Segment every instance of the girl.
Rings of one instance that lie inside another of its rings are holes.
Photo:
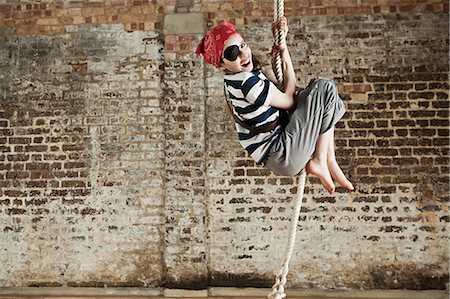
[[[207,33],[199,43],[196,51],[197,55],[202,54],[206,62],[224,71],[225,96],[235,119],[239,139],[241,144],[256,162],[281,175],[292,176],[297,174],[305,167],[308,172],[318,177],[327,191],[331,194],[336,190],[333,179],[349,190],[354,190],[352,183],[347,179],[336,161],[334,147],[334,126],[341,119],[345,112],[345,107],[337,92],[336,86],[332,81],[321,78],[312,80],[304,90],[296,93],[296,80],[290,55],[286,45],[274,45],[273,53],[280,52],[284,74],[284,92],[279,90],[275,85],[277,81],[273,72],[262,68],[253,58],[249,45],[230,23],[223,22]],[[271,25],[273,33],[276,25],[286,37],[288,30],[286,18],[282,17],[279,23]],[[285,111],[291,112],[287,120],[283,117]]]

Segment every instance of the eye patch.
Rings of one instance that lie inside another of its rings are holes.
[[[227,47],[224,51],[224,58],[230,61],[235,61],[239,55],[240,51],[240,50],[239,46],[235,45],[234,45]]]

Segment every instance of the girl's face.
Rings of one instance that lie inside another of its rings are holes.
[[[248,45],[239,34],[234,34],[225,43],[221,58],[222,62],[221,65],[221,69],[228,73],[251,72],[253,68],[252,55],[250,47]]]

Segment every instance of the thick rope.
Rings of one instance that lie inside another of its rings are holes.
[[[289,264],[294,248],[299,217],[304,191],[306,179],[306,172],[304,168],[300,174],[297,193],[295,201],[294,211],[291,220],[289,231],[288,243],[282,265],[280,271],[275,271],[276,281],[272,288],[272,292],[268,296],[269,299],[282,299],[286,297],[285,291],[285,287],[287,280],[287,275],[289,271]],[[275,55],[275,62],[274,71],[280,88],[283,88],[283,72],[280,52]],[[284,14],[284,0],[274,0],[274,21],[277,23]],[[280,45],[285,45],[285,37],[282,31],[277,28],[275,30],[275,42]]]
[[[285,285],[287,281],[287,275],[289,271],[289,264],[293,251],[295,243],[298,221],[304,192],[306,177],[306,171],[303,169],[300,174],[297,193],[295,201],[294,211],[291,220],[289,231],[288,245],[287,245],[285,254],[283,262],[280,270],[275,272],[276,278],[276,282],[272,288],[272,292],[268,296],[269,299],[281,299],[286,297],[285,290]]]
[[[277,52],[275,58],[275,64],[274,69],[276,78],[278,82],[279,87],[282,89],[284,88],[283,81],[283,70],[282,65],[281,56],[279,52]],[[284,0],[274,0],[274,22],[278,22],[284,14]],[[275,30],[275,43],[279,45],[284,45],[285,43],[285,37],[282,31],[277,28]]]

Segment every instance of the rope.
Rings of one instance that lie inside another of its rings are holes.
[[[275,58],[275,67],[274,65],[275,75],[277,80],[280,88],[283,88],[283,71],[282,67],[281,56],[279,52],[277,52]],[[278,22],[284,14],[284,0],[274,0],[274,22]],[[285,43],[285,36],[284,36],[282,31],[277,28],[275,30],[275,42],[279,45],[284,45]]]
[[[268,296],[269,299],[282,299],[286,297],[285,291],[285,287],[287,280],[287,275],[289,271],[289,264],[293,251],[295,243],[296,233],[301,206],[304,193],[306,178],[306,172],[304,168],[300,173],[298,189],[295,200],[294,212],[292,216],[289,231],[288,243],[282,265],[280,271],[275,271],[276,281],[272,288],[272,292]],[[274,71],[280,88],[283,88],[283,73],[280,53],[277,53],[275,57],[275,62]],[[284,0],[274,0],[274,21],[277,22],[284,14]],[[276,28],[275,33],[275,42],[280,45],[285,44],[285,38],[282,31]]]
[[[276,277],[276,281],[272,288],[272,292],[268,296],[269,299],[281,299],[286,297],[285,290],[285,285],[287,281],[287,275],[289,271],[289,264],[293,251],[295,243],[296,233],[301,206],[304,193],[305,184],[306,178],[306,171],[303,169],[300,174],[299,180],[299,184],[295,201],[294,211],[291,220],[289,231],[288,245],[287,245],[284,259],[280,270],[275,272]]]

